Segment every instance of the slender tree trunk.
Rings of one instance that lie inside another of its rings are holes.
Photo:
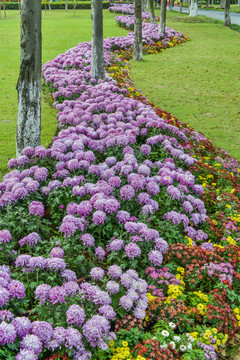
[[[190,6],[189,9],[189,16],[192,17],[196,17],[198,12],[198,9],[197,0],[191,0]]]
[[[135,8],[134,27],[134,41],[133,56],[133,60],[135,61],[139,61],[143,60],[142,49],[142,10],[141,12],[142,6],[142,0],[135,0]]]
[[[105,79],[104,59],[103,46],[103,11],[102,0],[91,0],[92,16],[91,14],[92,22],[92,38],[91,61],[91,76],[97,80],[100,79]]]
[[[150,7],[149,6],[149,1],[151,0],[147,0],[146,4],[146,8],[148,12],[149,10]]]
[[[149,8],[150,12],[149,10],[150,14],[150,21],[152,24],[156,24],[156,22],[154,10],[154,0],[149,0]]]
[[[220,0],[220,7],[224,7],[225,5],[225,0]]]
[[[5,1],[2,1],[2,6],[4,13],[4,17],[7,17],[6,12]]]
[[[65,0],[65,11],[68,11],[68,4],[67,0]]]
[[[51,9],[51,5],[50,0],[48,0],[48,5],[50,11]]]
[[[75,0],[75,3],[73,4],[74,8],[74,18],[76,15],[77,1],[78,0]]]
[[[41,131],[41,71],[42,55],[41,46],[42,42],[41,29],[41,0],[22,0],[21,21],[21,43],[20,72],[17,85],[18,95],[18,111],[17,122],[16,145],[16,154],[18,158],[22,151],[26,146],[31,146],[35,147],[40,145]]]
[[[209,7],[209,0],[206,0],[206,7]]]
[[[238,0],[238,6],[240,6],[240,0]]]
[[[162,0],[161,3],[160,21],[159,26],[159,32],[161,33],[165,33],[166,21],[166,14],[167,0]]]
[[[231,22],[230,9],[230,0],[226,0],[225,7],[225,11],[224,26],[229,27],[231,26]]]
[[[183,0],[180,0],[180,13],[182,13],[182,6]]]

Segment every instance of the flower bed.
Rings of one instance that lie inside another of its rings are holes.
[[[53,96],[58,113],[59,132],[49,149],[26,147],[19,158],[9,160],[9,167],[12,171],[4,177],[0,187],[1,218],[0,223],[1,260],[0,273],[0,330],[1,356],[9,359],[28,360],[53,358],[84,359],[214,359],[239,330],[240,321],[239,298],[240,219],[239,210],[239,164],[222,150],[216,150],[205,137],[149,102],[139,90],[135,89],[129,77],[127,60],[132,57],[133,33],[123,37],[104,39],[104,57],[107,71],[106,81],[95,81],[90,74],[90,43],[81,43],[43,66],[43,78]],[[158,52],[187,40],[184,35],[167,28],[167,35],[159,34],[152,24],[143,24],[144,52]]]

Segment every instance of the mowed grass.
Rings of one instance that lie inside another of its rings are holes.
[[[181,121],[188,123],[197,131],[201,132],[217,146],[223,148],[232,156],[240,160],[240,41],[240,33],[230,30],[217,21],[212,20],[205,17],[189,18],[186,14],[181,16],[167,11],[167,25],[189,36],[191,41],[175,47],[168,49],[157,55],[145,56],[143,62],[137,63],[131,62],[131,77],[136,87],[141,88],[143,92],[154,104],[171,113]]]
[[[0,178],[7,170],[7,163],[10,158],[15,156],[15,140],[17,116],[17,95],[16,86],[19,74],[20,58],[20,19],[18,11],[7,11],[7,18],[0,19],[0,118]],[[76,17],[73,17],[73,9],[67,12],[60,10],[53,10],[46,13],[42,12],[42,38],[43,42],[42,47],[42,62],[43,64],[72,47],[74,47],[77,43],[91,40],[91,10],[76,10]],[[48,96],[42,95],[42,137],[41,142],[43,146],[48,146],[56,132],[57,124],[56,118],[57,112],[52,106]],[[112,14],[105,10],[104,13],[104,37],[113,36],[121,36],[127,34],[126,30],[119,28],[116,23]]]

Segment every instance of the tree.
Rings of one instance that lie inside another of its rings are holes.
[[[225,5],[225,11],[224,22],[224,26],[229,27],[231,26],[231,22],[230,9],[230,0],[226,0]]]
[[[76,15],[77,1],[78,0],[75,0],[74,4],[73,2],[74,12],[74,18]]]
[[[6,12],[5,1],[2,0],[0,4],[0,11],[2,6],[2,8],[4,12],[4,16],[7,17]]]
[[[50,11],[51,9],[51,4],[50,0],[48,0],[48,5]]]
[[[196,17],[198,12],[198,7],[197,0],[191,0],[189,10],[189,16],[192,17]]]
[[[180,11],[178,12],[182,13],[182,8],[183,0],[180,0]],[[209,0],[205,0],[207,1]]]
[[[41,13],[41,0],[22,0],[21,19],[21,38],[20,45],[21,49],[20,64],[20,71],[17,85],[18,95],[18,111],[17,122],[16,145],[16,154],[17,156],[21,155],[22,150],[27,146],[31,146],[35,147],[40,145],[41,129],[41,74],[42,56]]]
[[[67,0],[65,2],[65,11],[68,11],[68,4]]]
[[[135,8],[134,27],[134,41],[133,56],[133,60],[135,61],[139,61],[143,60],[142,49],[142,0],[135,0]]]
[[[164,34],[165,33],[166,21],[166,14],[167,0],[162,0],[161,3],[160,21],[159,26],[159,32]]]
[[[101,79],[105,79],[104,59],[103,46],[103,9],[102,0],[91,0],[92,16],[91,14],[92,22],[92,37],[91,60],[91,74],[96,80]]]
[[[149,0],[149,7],[150,17],[150,21],[152,24],[156,24],[156,22],[154,10],[154,1],[156,0]]]

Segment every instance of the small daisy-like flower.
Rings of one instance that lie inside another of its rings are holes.
[[[173,329],[177,328],[176,327],[176,326],[173,322],[169,322],[168,325]]]
[[[187,348],[186,347],[186,346],[182,344],[182,346],[181,344],[179,348],[181,352],[185,352]]]
[[[176,345],[175,347],[175,342],[174,341],[170,341],[169,344],[170,346],[171,344],[172,349],[175,349]]]
[[[161,334],[165,337],[168,337],[169,336],[169,332],[166,330],[162,330]]]

